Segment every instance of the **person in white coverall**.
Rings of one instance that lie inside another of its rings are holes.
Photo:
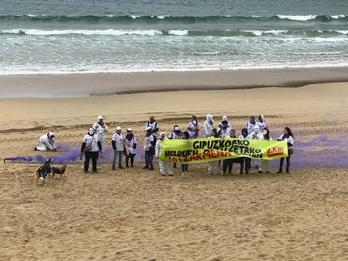
[[[165,176],[171,176],[173,175],[172,168],[172,163],[168,161],[165,161],[159,160],[160,175]],[[162,142],[166,139],[166,134],[163,132],[161,132],[160,136],[156,143],[155,150],[155,157],[158,159],[163,151],[163,146]]]
[[[220,166],[219,165],[219,161],[209,161],[208,164],[208,173],[211,174],[220,174],[221,170]],[[214,128],[211,133],[210,139],[211,138],[220,138],[220,136],[216,129]]]
[[[253,132],[249,134],[249,137],[250,139],[263,140],[263,133],[259,131],[261,130],[259,128],[256,124],[253,131]],[[261,166],[261,161],[259,160],[253,160],[255,166],[258,170],[259,173],[262,173]]]
[[[189,134],[191,139],[196,138],[198,138],[199,134],[200,127],[199,124],[198,120],[196,116],[192,116],[192,120],[189,123],[187,127],[187,130]]]
[[[122,154],[124,153],[125,141],[124,135],[121,133],[122,129],[119,125],[117,128],[116,126],[116,132],[113,134],[112,139],[112,146],[114,151],[114,155],[112,165],[112,169],[115,170],[116,168],[116,164],[118,158],[118,166],[121,170],[123,168],[122,165]]]
[[[267,124],[263,115],[259,115],[258,118],[258,120],[256,122],[256,126],[258,126],[261,133],[262,132],[263,132],[264,129],[267,128]]]
[[[37,151],[56,151],[55,139],[55,135],[54,135],[53,131],[51,131],[44,135],[43,135],[39,138],[38,145],[35,149]]]
[[[248,120],[247,125],[246,127],[249,134],[253,132],[254,130],[255,125],[256,127],[256,121],[254,116],[251,116],[249,122]]]
[[[207,137],[211,137],[212,133],[212,130],[215,129],[213,117],[213,115],[209,114],[207,114],[206,119],[206,121],[204,123],[204,136]]]
[[[99,115],[96,122],[92,125],[92,127],[95,131],[98,136],[99,136],[99,140],[103,143],[105,142],[105,138],[107,131],[108,133],[108,128],[104,121],[104,119],[102,115]]]

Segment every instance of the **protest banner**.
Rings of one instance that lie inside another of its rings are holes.
[[[201,138],[197,139],[189,139],[163,140],[163,151],[160,156],[160,159],[164,161],[168,161],[188,163],[197,163],[221,160],[232,158],[246,157],[260,160],[270,160],[278,158],[287,157],[288,155],[288,147],[286,142],[282,141],[231,138]]]

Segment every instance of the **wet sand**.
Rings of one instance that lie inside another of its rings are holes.
[[[100,95],[162,91],[187,90],[204,90],[231,89],[265,87],[297,87],[315,83],[327,83],[348,81],[348,68],[344,67],[339,67],[335,68],[296,68],[274,69],[227,70],[207,71],[179,72],[152,72],[106,73],[60,74],[6,75],[0,76],[0,98],[32,97],[62,97]]]

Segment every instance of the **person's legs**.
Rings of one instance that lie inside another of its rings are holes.
[[[154,157],[153,153],[150,152],[149,155],[148,159],[149,165],[149,169],[152,170],[154,169],[153,162],[153,157]]]
[[[228,164],[228,173],[230,173],[231,175],[233,167],[234,159],[229,159]]]
[[[136,154],[130,154],[130,157],[131,167],[134,167],[134,159]]]
[[[126,166],[128,169],[129,165],[130,155],[131,154],[127,155],[125,159],[126,163]]]
[[[247,157],[245,157],[245,165],[244,163],[245,167],[245,173],[248,174],[249,174],[249,172],[251,165],[251,159]]]
[[[227,160],[223,160],[223,173],[226,174],[228,167],[229,163],[229,159],[225,159]]]
[[[118,151],[114,150],[113,160],[112,165],[112,169],[115,170],[116,163],[117,157],[117,152]]]
[[[270,161],[268,160],[262,160],[261,163],[261,170],[264,172],[268,173],[270,168],[269,165],[270,167]]]
[[[91,159],[92,157],[92,166],[93,172],[95,172],[96,174],[97,170],[97,161],[99,154],[99,152],[92,152]]]
[[[283,172],[283,168],[284,158],[281,158],[280,161],[279,169],[278,173],[282,173]]]
[[[243,174],[244,170],[244,168],[245,158],[243,157],[241,158],[240,159],[240,174]]]
[[[91,159],[91,155],[90,153],[92,152],[85,152],[85,156],[84,167],[84,172],[88,172],[90,159]]]
[[[160,173],[161,175],[165,175],[166,174],[165,167],[165,162],[161,160],[159,160],[159,165]]]
[[[123,168],[122,165],[122,157],[123,151],[118,151],[119,164],[119,168]]]
[[[145,164],[144,169],[148,169],[149,167],[149,152],[145,150]]]
[[[286,158],[286,173],[289,173],[290,169],[290,156]]]
[[[166,174],[170,176],[174,175],[173,174],[173,166],[172,162],[165,162],[165,166]]]

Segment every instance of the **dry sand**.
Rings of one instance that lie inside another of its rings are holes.
[[[112,171],[109,165],[100,165],[100,174],[85,177],[82,173],[82,164],[68,165],[68,172],[63,179],[50,180],[45,186],[35,184],[35,172],[38,166],[34,164],[0,163],[0,260],[227,260],[348,260],[348,171],[344,169],[306,169],[293,171],[291,175],[262,174],[219,176],[208,176],[204,167],[196,166],[191,168],[189,177],[160,177],[157,171],[151,172],[141,170],[142,163],[137,163],[137,168]],[[298,88],[271,88],[240,90],[208,91],[193,91],[133,94],[97,97],[52,99],[0,99],[0,157],[20,155],[34,155],[32,149],[40,135],[51,129],[55,130],[58,142],[79,146],[82,138],[88,127],[100,113],[106,114],[106,119],[112,130],[116,126],[133,127],[141,137],[145,121],[151,113],[156,116],[163,130],[169,130],[175,122],[185,127],[191,114],[198,114],[202,120],[205,113],[231,116],[234,125],[238,131],[245,123],[248,115],[264,113],[274,133],[279,133],[285,124],[292,126],[298,135],[309,137],[323,132],[329,134],[342,133],[348,130],[348,83],[314,85]],[[111,133],[106,137],[110,142]]]

